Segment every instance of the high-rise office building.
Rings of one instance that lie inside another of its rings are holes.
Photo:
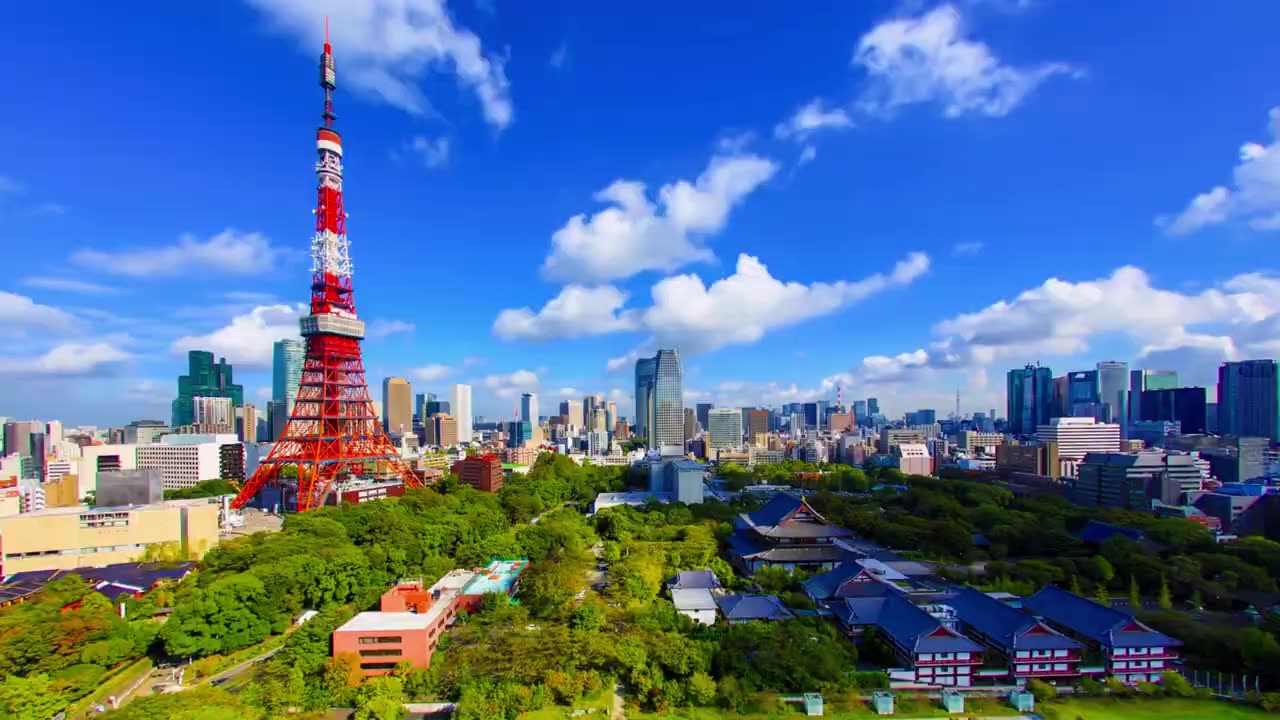
[[[1048,423],[1039,426],[1036,433],[1036,439],[1043,446],[1047,447],[1049,443],[1056,443],[1059,459],[1063,464],[1061,475],[1074,477],[1076,466],[1089,452],[1106,453],[1115,453],[1120,451],[1120,428],[1118,424],[1101,423],[1092,417],[1083,418],[1063,417],[1053,419]]]
[[[759,435],[766,435],[769,431],[769,412],[764,410],[754,410],[748,413],[747,422],[747,440],[749,444],[755,444]]]
[[[1134,369],[1129,372],[1130,379],[1127,398],[1128,406],[1128,419],[1132,422],[1140,421],[1141,412],[1140,401],[1140,393],[1149,390],[1159,390],[1174,389],[1179,387],[1178,376],[1175,371],[1167,370],[1150,370]]]
[[[384,379],[382,405],[384,431],[389,433],[393,432],[402,433],[412,432],[412,400],[413,396],[411,384],[405,378],[389,377]]]
[[[437,395],[433,393],[428,393],[424,406],[426,418],[436,414],[448,414],[452,412],[452,407],[449,401],[439,399]]]
[[[1053,378],[1051,385],[1050,400],[1050,418],[1057,417],[1071,416],[1070,383],[1069,377],[1065,375],[1060,377]]]
[[[684,433],[686,442],[694,438],[697,433],[697,423],[695,410],[692,408],[684,408]]]
[[[696,411],[697,421],[704,430],[708,428],[708,423],[709,411],[715,406],[711,403],[696,403]]]
[[[42,433],[44,429],[44,424],[36,421],[9,421],[5,423],[4,438],[4,455],[17,454],[28,457],[33,456],[31,437],[32,433]]]
[[[802,404],[805,427],[811,429],[820,429],[822,420],[817,402],[808,402]]]
[[[1139,406],[1138,421],[1175,421],[1180,423],[1180,432],[1184,434],[1201,434],[1206,432],[1206,389],[1197,387],[1151,390],[1145,390],[1137,394],[1137,402]]]
[[[654,400],[653,395],[656,379],[656,358],[640,358],[636,361],[635,370],[635,432],[638,437],[647,438],[651,437],[650,429],[653,423]]]
[[[273,346],[272,381],[272,400],[285,403],[286,413],[292,413],[298,392],[305,359],[305,343],[300,339],[284,339],[275,342]]]
[[[1031,435],[1036,433],[1038,426],[1048,424],[1050,417],[1052,374],[1051,368],[1028,364],[1025,368],[1008,371],[1007,382],[1008,425],[1009,432],[1015,435]]]
[[[583,415],[583,406],[581,402],[573,400],[561,401],[560,408],[560,414],[565,417],[567,424],[575,428],[580,429],[584,428]]]
[[[1129,379],[1128,363],[1116,361],[1103,361],[1096,364],[1100,402],[1109,409],[1105,421],[1114,422],[1122,426],[1122,432],[1127,413],[1126,400],[1129,388]]]
[[[1069,408],[1073,416],[1080,416],[1076,413],[1075,406],[1082,405],[1097,404],[1101,402],[1098,384],[1098,375],[1097,370],[1073,372],[1066,376],[1068,380],[1068,392]]]
[[[426,401],[427,395],[423,393],[415,393],[413,407],[414,419],[415,423],[424,423],[429,414],[426,411]]]
[[[855,421],[859,424],[865,424],[868,418],[867,409],[867,404],[865,400],[854,400],[852,404],[853,413]]]
[[[683,393],[682,372],[678,351],[671,349],[659,350],[655,358],[655,371],[653,425],[653,431],[649,440],[649,446],[654,449],[677,448],[683,453],[684,444],[683,437]]]
[[[610,400],[605,403],[605,408],[606,430],[611,433],[613,431],[617,417],[617,406],[615,401]]]
[[[538,423],[538,399],[536,394],[526,392],[521,395],[521,402],[520,409],[522,421],[534,424]]]
[[[236,407],[230,397],[208,397],[198,396],[193,399],[193,420],[190,424],[194,426],[197,433],[214,434],[228,434],[236,432]]]
[[[707,447],[709,451],[720,449],[731,449],[741,447],[743,432],[741,411],[737,408],[717,408],[709,411],[709,426],[707,430]]]
[[[236,430],[242,442],[247,443],[256,443],[257,439],[258,417],[257,418],[256,407],[252,404],[247,403],[236,411]]]
[[[286,404],[282,401],[278,402],[273,400],[268,402],[267,413],[267,420],[269,428],[268,432],[270,441],[278,441],[282,435],[289,419],[290,415],[286,410]]]
[[[428,418],[424,426],[427,445],[446,447],[457,445],[459,441],[458,424],[456,419],[447,414],[439,413]]]
[[[913,412],[907,412],[905,420],[907,426],[911,427],[931,425],[937,423],[936,410],[932,409],[921,409]]]
[[[1223,363],[1219,369],[1217,390],[1218,430],[1221,434],[1242,437],[1268,437],[1272,442],[1280,441],[1280,374],[1276,360],[1263,359]]]
[[[193,402],[194,397],[225,397],[231,399],[233,406],[243,405],[243,386],[233,383],[233,368],[224,358],[215,363],[213,354],[207,351],[191,350],[188,355],[188,374],[179,376],[177,396],[171,406],[171,426],[176,427],[193,424],[195,412]]]
[[[880,414],[880,409],[877,398],[867,398],[867,408],[868,416],[874,416]]]
[[[453,384],[450,389],[451,405],[452,413],[457,422],[458,443],[468,444],[472,441],[473,431],[472,388],[467,384]]]

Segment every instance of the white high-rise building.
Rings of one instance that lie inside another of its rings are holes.
[[[451,407],[452,415],[457,419],[458,441],[465,446],[471,443],[473,432],[473,423],[471,386],[464,384],[453,384],[450,390]]]
[[[1120,452],[1121,433],[1120,425],[1112,423],[1102,423],[1091,417],[1061,417],[1052,419],[1050,424],[1038,426],[1036,436],[1039,443],[1057,442],[1062,476],[1075,477],[1077,464],[1090,452]]]
[[[236,409],[232,398],[226,397],[212,397],[198,396],[193,399],[194,412],[192,421],[200,433],[235,433]]]
[[[204,480],[219,479],[221,472],[221,449],[223,445],[239,444],[239,438],[234,434],[194,434],[190,435],[167,435],[157,444],[137,446],[137,469],[155,468],[161,471],[163,487],[167,489],[190,487]]]
[[[739,408],[714,408],[708,411],[707,446],[708,452],[715,449],[730,448],[739,448],[742,444],[742,414]]]

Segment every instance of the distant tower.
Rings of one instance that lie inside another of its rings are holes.
[[[296,509],[301,512],[322,506],[334,485],[347,476],[399,476],[407,486],[422,487],[422,482],[408,468],[385,434],[370,398],[361,357],[361,343],[366,325],[358,318],[353,300],[352,275],[343,201],[341,137],[332,127],[335,117],[332,103],[336,77],[326,26],[326,40],[320,63],[320,82],[325,94],[323,125],[318,128],[316,173],[319,181],[315,233],[312,243],[312,269],[310,314],[300,319],[301,333],[306,342],[305,359],[294,406],[281,437],[231,504],[240,509],[269,484],[296,492]],[[296,480],[280,476],[285,467],[296,468]],[[282,493],[282,506],[290,504]]]
[[[957,421],[962,418],[960,410],[960,391],[958,388],[956,392],[955,413],[954,417]]]

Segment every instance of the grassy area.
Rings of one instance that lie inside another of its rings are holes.
[[[1134,699],[1124,700],[1104,698],[1095,699],[1075,698],[1058,700],[1037,709],[1048,720],[1150,720],[1258,720],[1271,716],[1261,710],[1241,704],[1223,701],[1167,698],[1163,699]]]
[[[96,705],[101,704],[106,705],[108,698],[114,695],[118,697],[136,682],[145,677],[151,672],[153,665],[151,659],[144,657],[120,670],[101,684],[98,689],[69,706],[66,711],[66,717],[74,719],[88,716]]]
[[[748,704],[756,709],[733,713],[717,708],[683,708],[657,713],[646,713],[628,708],[627,720],[717,720],[724,718],[739,720],[795,720],[804,716],[801,706],[797,704],[781,705],[775,695],[762,695],[754,697]],[[879,717],[872,710],[869,703],[855,694],[843,695],[824,695],[824,717],[836,720],[850,720]],[[894,717],[910,718],[957,717],[947,713],[936,698],[897,696]],[[1008,716],[1017,714],[1004,699],[968,697],[964,713],[959,717],[974,718]]]
[[[576,716],[585,720],[607,720],[613,699],[613,694],[611,689],[606,688],[591,696],[583,699],[571,707],[558,706],[554,705],[520,715],[519,720],[561,720],[571,717],[570,712],[595,708],[596,712]]]

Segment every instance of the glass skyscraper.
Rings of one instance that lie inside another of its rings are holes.
[[[635,370],[635,432],[637,436],[647,439],[651,438],[651,428],[653,421],[653,393],[656,380],[656,358],[641,358],[636,361]]]
[[[305,358],[305,342],[299,339],[284,339],[275,342],[273,346],[272,387],[272,402],[283,402],[286,414],[291,414],[297,397]]]
[[[683,400],[682,373],[678,351],[671,350],[659,350],[654,359],[655,367],[655,378],[653,396],[653,427],[649,439],[649,447],[660,450],[665,447],[676,446],[682,455],[684,450]]]
[[[1127,363],[1115,361],[1102,361],[1097,364],[1096,369],[1098,377],[1098,384],[1101,403],[1109,407],[1107,421],[1119,424],[1124,428],[1127,415],[1126,396],[1129,389],[1129,373]]]
[[[178,393],[171,407],[171,426],[176,428],[194,423],[194,397],[229,397],[235,407],[243,406],[243,389],[241,385],[233,384],[233,367],[221,358],[215,364],[213,354],[207,351],[191,350],[189,354],[189,373],[178,377]]]
[[[1265,437],[1275,441],[1280,440],[1280,367],[1273,359],[1223,363],[1219,369],[1217,391],[1218,432],[1239,437]]]
[[[1053,380],[1051,368],[1028,365],[1024,368],[1009,371],[1007,378],[1008,431],[1015,435],[1034,435],[1039,425],[1049,424]]]

